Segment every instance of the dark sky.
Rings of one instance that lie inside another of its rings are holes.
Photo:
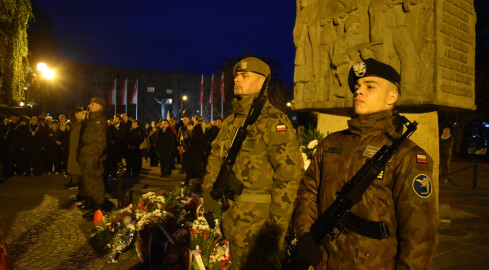
[[[178,71],[188,73],[209,75],[216,70],[216,65],[222,64],[224,58],[240,57],[245,49],[260,57],[271,57],[281,64],[283,72],[280,76],[285,83],[292,85],[295,49],[293,42],[292,32],[295,21],[296,1],[288,0],[249,0],[243,1],[227,0],[87,0],[41,0],[37,2],[40,9],[49,13],[52,19],[53,35],[58,48],[58,55],[62,59],[91,63],[167,71]]]

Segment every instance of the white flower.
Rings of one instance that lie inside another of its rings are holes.
[[[133,224],[129,224],[126,226],[129,230],[134,231],[135,230],[135,226]]]
[[[129,216],[125,216],[122,221],[123,224],[126,225],[130,224],[131,220],[131,217]]]
[[[313,140],[310,142],[309,143],[307,147],[309,149],[314,149],[318,144],[318,140],[316,139],[314,140]]]
[[[304,168],[306,171],[311,163],[311,160],[309,159],[307,159],[304,163]]]

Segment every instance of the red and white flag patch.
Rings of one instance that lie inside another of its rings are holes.
[[[423,163],[427,164],[428,163],[427,156],[422,154],[418,154],[416,155],[417,159],[417,163]]]
[[[278,132],[282,131],[286,131],[287,130],[287,126],[283,124],[279,124],[281,125],[276,125],[276,131]]]

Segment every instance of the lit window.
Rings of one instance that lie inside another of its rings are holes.
[[[172,94],[172,89],[166,89],[166,94]]]
[[[155,89],[155,87],[149,86],[151,87],[147,87],[147,92],[152,93],[154,93]]]

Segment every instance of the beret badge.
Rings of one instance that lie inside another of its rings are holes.
[[[246,61],[242,61],[240,65],[243,70],[247,69],[248,65],[248,62]]]
[[[360,61],[356,63],[352,66],[352,68],[354,72],[357,77],[363,77],[365,75],[366,71],[366,66],[365,62],[361,61]]]

